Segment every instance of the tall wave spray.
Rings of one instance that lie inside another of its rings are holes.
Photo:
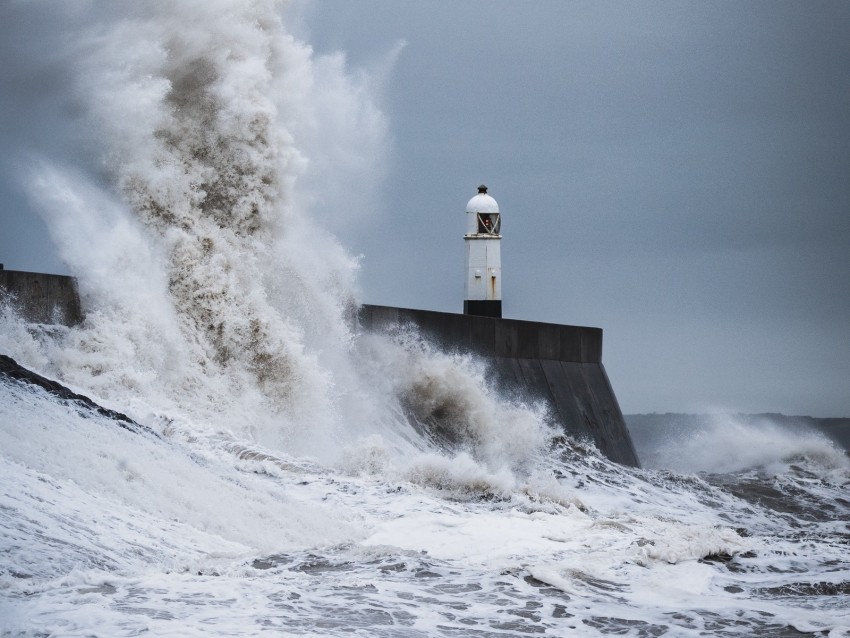
[[[426,417],[450,404],[457,440],[492,468],[516,466],[544,444],[548,431],[535,411],[501,406],[488,396],[482,372],[469,362],[432,354],[421,344],[371,344],[355,353],[351,319],[356,305],[355,262],[328,233],[310,219],[305,202],[318,200],[299,186],[302,177],[321,165],[331,181],[360,168],[367,181],[380,171],[366,157],[381,157],[386,127],[366,85],[350,77],[339,57],[316,59],[309,48],[285,33],[280,4],[272,0],[185,1],[172,3],[94,5],[99,22],[80,31],[70,46],[76,96],[85,114],[88,147],[100,155],[103,164],[85,173],[44,162],[37,170],[31,191],[45,214],[63,257],[78,276],[88,315],[84,326],[72,330],[60,344],[48,344],[45,359],[60,377],[145,416],[200,422],[236,432],[273,448],[322,455],[374,432],[397,439],[393,445],[428,448],[430,442],[412,432],[403,411]],[[344,157],[345,166],[335,165],[331,157]]]
[[[340,385],[351,337],[347,316],[355,303],[355,260],[302,212],[295,183],[310,161],[296,147],[296,138],[323,126],[329,107],[315,108],[317,76],[333,86],[337,118],[353,120],[368,148],[351,153],[377,153],[383,143],[383,121],[367,95],[346,76],[342,66],[314,60],[310,49],[284,32],[279,2],[260,1],[152,3],[99,8],[112,16],[81,32],[71,46],[76,95],[85,110],[91,146],[102,154],[100,175],[84,174],[42,163],[31,188],[43,210],[62,254],[79,278],[88,316],[84,327],[73,331],[53,357],[62,376],[107,398],[126,400],[128,391],[154,400],[154,407],[179,406],[217,422],[250,424],[256,435],[294,437],[293,424],[310,424],[310,438],[333,437],[337,412],[350,386]]]

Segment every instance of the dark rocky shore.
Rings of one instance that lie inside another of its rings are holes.
[[[74,404],[82,410],[98,414],[114,421],[121,427],[137,433],[142,432],[156,434],[149,428],[136,422],[125,414],[106,408],[98,404],[88,397],[74,392],[59,383],[37,374],[20,365],[10,357],[0,354],[0,380],[8,379],[18,383],[37,387],[58,398],[67,404]]]

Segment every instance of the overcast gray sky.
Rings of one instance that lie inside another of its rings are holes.
[[[382,105],[393,141],[384,180],[373,197],[374,214],[345,228],[340,239],[352,252],[364,254],[361,282],[365,302],[457,312],[462,309],[464,210],[478,183],[487,184],[503,211],[503,297],[506,317],[603,327],[604,361],[624,412],[733,410],[850,417],[850,2],[589,2],[539,1],[421,2],[336,0],[317,2],[295,12],[293,29],[320,54],[343,50],[350,68],[373,67],[405,43],[383,79]],[[9,154],[62,136],[63,78],[31,61],[32,34],[56,28],[29,24],[26,38],[0,25],[0,146]],[[0,175],[0,259],[9,269],[63,271],[42,223],[15,188],[15,174],[7,165]]]

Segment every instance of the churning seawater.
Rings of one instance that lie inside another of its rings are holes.
[[[3,561],[0,577],[0,626],[4,635],[227,635],[400,636],[505,635],[750,636],[849,635],[850,574],[846,459],[838,450],[827,460],[819,443],[793,457],[735,473],[695,475],[618,467],[577,443],[553,449],[528,471],[491,471],[471,453],[434,449],[396,457],[376,439],[346,448],[346,458],[335,465],[267,449],[225,432],[205,432],[161,417],[147,420],[157,433],[136,433],[33,388],[2,380],[0,408],[0,521]]]
[[[844,452],[816,437],[784,432],[783,444],[753,451],[759,432],[739,431],[737,449],[710,432],[697,449],[723,448],[716,461],[687,470],[688,449],[653,451],[653,469],[617,467],[581,441],[563,441],[539,404],[503,401],[488,384],[485,365],[473,358],[437,352],[414,333],[401,331],[394,338],[356,334],[350,320],[357,303],[356,262],[327,230],[332,220],[311,214],[318,195],[308,185],[370,169],[385,143],[385,124],[365,81],[347,72],[339,57],[318,57],[285,31],[280,4],[269,0],[187,0],[169,3],[93,2],[76,5],[56,45],[67,68],[79,152],[40,147],[20,172],[63,257],[79,280],[86,320],[72,329],[29,325],[5,303],[0,308],[0,351],[150,428],[134,433],[106,417],[0,377],[0,634],[18,636],[132,635],[493,636],[517,635],[744,636],[850,635],[848,530],[850,465]],[[453,431],[450,444],[421,425],[436,412]]]

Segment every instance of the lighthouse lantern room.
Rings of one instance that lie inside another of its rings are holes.
[[[495,199],[487,194],[487,187],[482,185],[478,187],[478,194],[471,198],[467,205],[467,225],[464,237],[466,250],[466,275],[464,305],[464,314],[494,317],[502,317],[500,240],[501,219],[498,205]]]

